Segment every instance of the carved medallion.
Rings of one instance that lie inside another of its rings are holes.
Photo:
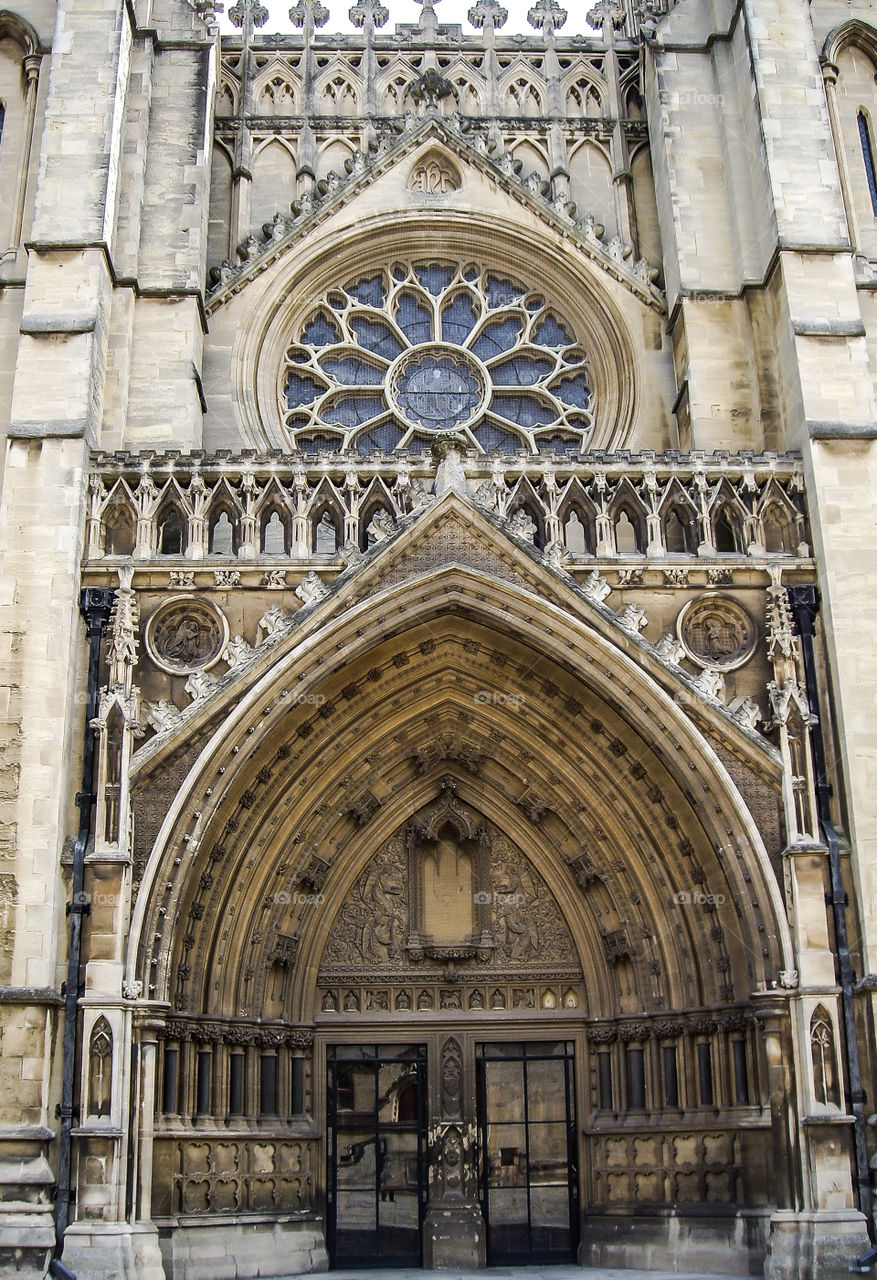
[[[409,189],[424,195],[445,195],[458,189],[461,185],[460,178],[453,166],[442,156],[432,154],[421,159],[412,172],[409,179]]]
[[[157,666],[170,674],[183,675],[210,668],[218,661],[228,643],[229,629],[224,615],[207,601],[189,596],[176,596],[160,605],[146,624],[145,641],[148,653]]]
[[[720,671],[729,671],[741,667],[753,656],[757,641],[757,631],[749,615],[736,601],[727,596],[710,594],[690,602],[684,606],[677,618],[677,633],[688,657],[699,666]]]

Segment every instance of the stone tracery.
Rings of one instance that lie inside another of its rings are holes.
[[[435,434],[455,430],[480,451],[551,448],[579,452],[585,447],[593,425],[592,393],[587,357],[569,327],[539,292],[502,274],[471,264],[416,260],[349,281],[332,290],[298,327],[296,341],[287,351],[282,381],[284,423],[294,447],[308,453],[327,448],[368,452],[372,449],[422,451]]]

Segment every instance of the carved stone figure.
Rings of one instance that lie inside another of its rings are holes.
[[[524,541],[533,543],[537,532],[537,525],[523,508],[515,512],[509,522],[509,529],[514,535]]]
[[[691,602],[682,609],[677,620],[677,634],[689,657],[699,666],[725,672],[733,670],[745,664],[753,654],[757,638],[754,625],[745,610],[732,598],[712,594]]]
[[[153,727],[157,733],[162,733],[177,727],[183,719],[181,711],[173,704],[163,699],[151,704],[147,704],[147,723]]]
[[[185,674],[210,668],[220,657],[227,642],[228,628],[224,617],[216,607],[204,600],[187,597],[168,601],[154,612],[146,625],[145,641],[148,654],[161,669],[176,674]]]
[[[390,513],[384,508],[379,508],[374,514],[367,528],[368,545],[371,546],[391,536],[395,531],[395,523]]]

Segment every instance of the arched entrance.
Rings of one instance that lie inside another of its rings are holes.
[[[599,613],[543,577],[532,591],[526,555],[490,559],[492,530],[451,497],[422,521],[437,538],[442,567],[423,569],[428,550],[408,546],[406,576],[386,557],[381,581],[358,580],[316,609],[301,630],[191,724],[188,741],[141,764],[137,790],[172,800],[144,868],[132,934],[131,969],[149,980],[162,1086],[153,1139],[152,1209],[172,1255],[208,1238],[295,1257],[298,1271],[343,1253],[337,1196],[356,1192],[359,1215],[371,1204],[374,1255],[445,1266],[573,1254],[579,1235],[582,1258],[619,1232],[646,1241],[688,1232],[695,1267],[728,1254],[742,1271],[773,1194],[767,1078],[752,995],[788,965],[788,943],[764,842],[709,738],[709,708],[696,726]],[[765,836],[774,844],[775,762],[741,734],[733,768],[761,806]],[[413,1120],[406,1088],[418,1067]]]

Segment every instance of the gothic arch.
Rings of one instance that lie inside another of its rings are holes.
[[[5,9],[0,11],[0,39],[8,38],[13,40],[19,45],[26,56],[38,52],[40,42],[35,27],[18,13]]]
[[[191,766],[155,842],[135,909],[129,954],[129,972],[153,984],[153,998],[181,998],[173,988],[183,939],[192,935],[209,972],[198,1005],[214,990],[218,938],[205,936],[200,921],[247,919],[236,946],[242,952],[276,867],[289,860],[289,831],[300,831],[302,852],[328,848],[320,823],[341,795],[348,809],[326,821],[344,826],[325,886],[327,919],[373,849],[435,794],[437,773],[452,771],[464,796],[489,795],[498,826],[532,858],[556,895],[570,902],[575,881],[588,889],[573,900],[583,961],[597,975],[602,1007],[618,1012],[617,963],[631,964],[635,1003],[642,1001],[651,963],[673,977],[662,998],[670,1002],[716,1002],[721,971],[741,998],[789,964],[789,941],[774,873],[751,816],[705,736],[637,662],[592,630],[516,586],[492,583],[461,566],[352,600],[341,618],[327,601],[314,612],[311,626],[324,654],[345,654],[315,671],[298,642],[251,671],[244,689],[231,695],[224,722]],[[422,744],[424,716],[438,715],[432,745],[443,741],[461,715],[469,718],[475,754],[487,760],[493,729],[506,741],[497,764],[473,783],[464,763],[427,760],[423,772],[402,756],[407,785],[396,791],[377,765],[393,735]],[[617,938],[614,967],[584,898],[596,893],[597,910],[627,913],[631,928],[648,928],[658,949],[652,957],[642,939]],[[673,894],[715,899],[706,934],[701,917],[674,916]],[[302,973],[309,971],[321,948],[320,927],[300,931]],[[710,955],[712,928],[734,944],[730,965]],[[229,913],[228,887],[241,881],[251,885],[241,912]],[[223,1000],[244,1008],[234,974],[219,983]],[[483,695],[492,670],[501,671],[505,703]],[[521,763],[524,742],[535,734],[545,747],[539,759]],[[153,946],[153,935],[186,918],[191,927],[173,929],[176,943]],[[142,786],[169,744],[134,771]],[[571,803],[591,773],[594,778],[583,813]],[[466,639],[477,644],[485,666],[462,656]],[[630,917],[629,892],[637,892],[644,914]],[[679,950],[679,930],[691,933],[686,956]],[[300,988],[294,1009],[304,1016],[308,1001]],[[695,989],[678,989],[685,973],[695,974]],[[285,835],[277,827],[283,812],[291,825]],[[189,848],[185,871],[177,863],[182,848]],[[525,699],[523,713],[508,695]]]

